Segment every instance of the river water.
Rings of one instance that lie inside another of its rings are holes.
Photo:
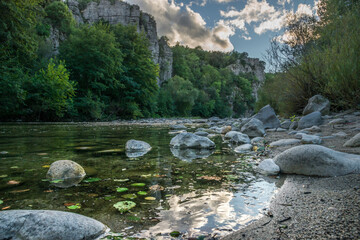
[[[115,240],[118,235],[145,238],[168,239],[171,232],[177,231],[181,234],[179,239],[212,237],[216,239],[242,227],[260,217],[278,187],[279,179],[269,178],[256,174],[253,169],[252,156],[242,156],[235,154],[219,135],[212,139],[216,144],[216,150],[200,154],[199,158],[194,158],[198,152],[176,152],[170,150],[169,143],[174,135],[170,135],[168,127],[134,126],[126,126],[93,123],[93,124],[0,124],[0,191],[1,209],[44,209],[74,212],[94,218],[109,226]],[[81,183],[69,188],[58,188],[45,178],[50,164],[56,161],[65,159],[75,161],[85,168],[87,175]],[[132,158],[126,155],[124,145],[129,139],[144,140],[152,146],[152,150],[142,157]],[[113,206],[118,201],[130,200],[136,203],[136,207],[121,215]],[[118,193],[116,188],[129,188],[126,192]],[[134,183],[145,183],[142,187],[131,186]],[[69,209],[68,206],[78,206],[78,209]]]

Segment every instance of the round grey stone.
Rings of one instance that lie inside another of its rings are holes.
[[[100,222],[88,217],[73,213],[59,211],[43,210],[9,210],[0,212],[0,239],[9,239],[18,240],[23,239],[62,240],[80,240],[85,239],[90,240],[98,238],[108,230],[106,226]]]

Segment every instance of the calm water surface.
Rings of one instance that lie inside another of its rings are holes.
[[[268,204],[277,188],[276,184],[278,180],[257,175],[252,168],[251,157],[235,155],[227,144],[223,143],[221,136],[215,137],[216,149],[209,153],[204,153],[200,159],[192,159],[195,153],[191,152],[170,152],[169,143],[174,134],[170,136],[168,127],[123,126],[95,124],[9,124],[0,126],[0,198],[3,202],[0,208],[17,209],[44,209],[74,212],[94,218],[109,226],[113,232],[127,236],[147,238],[170,238],[169,232],[179,231],[183,238],[207,236],[220,237],[240,228],[260,217],[263,210]],[[58,188],[46,180],[46,173],[51,162],[64,159],[73,160],[84,167],[87,175],[83,182],[73,187],[64,189]],[[128,158],[124,150],[125,141],[132,139],[147,141],[153,149],[144,156],[137,158]],[[129,212],[120,214],[113,206],[116,202],[126,200],[124,194],[133,194],[136,207]],[[82,208],[73,210],[66,208],[70,204],[78,204]],[[128,192],[119,193],[115,190],[119,187],[129,188]],[[145,187],[131,187],[132,183],[145,183]],[[90,178],[100,178],[95,182],[85,182]],[[138,191],[144,191],[148,195],[139,195]],[[20,184],[8,184],[16,180]],[[156,200],[145,200],[151,196]]]

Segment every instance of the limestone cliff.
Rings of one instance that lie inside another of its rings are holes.
[[[171,78],[172,76],[173,57],[173,53],[171,48],[169,46],[166,37],[161,37],[159,41],[159,64],[160,68],[159,81],[159,85],[160,85],[165,81]]]
[[[78,23],[95,23],[102,20],[111,24],[135,25],[138,32],[144,31],[150,43],[150,50],[152,53],[153,61],[160,66],[160,72],[159,85],[170,78],[172,73],[172,52],[166,41],[158,39],[156,23],[153,17],[149,14],[142,12],[138,6],[129,4],[119,0],[112,0],[114,1],[107,0],[93,1],[83,6],[79,6],[79,2],[76,0],[68,0],[67,3],[69,8],[72,12],[74,17]]]
[[[241,73],[245,73],[246,74],[250,73],[255,75],[257,79],[257,81],[252,82],[253,95],[257,101],[258,97],[257,92],[265,80],[265,63],[257,58],[253,58],[245,57],[243,59],[239,60],[234,64],[228,66],[229,69],[237,75]]]

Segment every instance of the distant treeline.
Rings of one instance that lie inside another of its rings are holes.
[[[51,121],[74,120],[78,121],[89,120],[109,120],[123,118],[190,116],[210,117],[214,115],[222,117],[239,115],[252,108],[254,104],[250,82],[257,80],[252,75],[235,76],[226,66],[244,59],[247,54],[234,53],[207,52],[199,48],[192,49],[178,45],[174,47],[174,77],[158,88],[157,81],[159,67],[153,63],[148,40],[144,33],[138,33],[135,26],[110,25],[106,23],[99,23],[91,26],[86,24],[78,25],[66,5],[62,1],[48,0],[5,0],[0,2],[0,101],[0,120]],[[59,49],[54,49],[49,36],[57,36],[60,44]],[[80,2],[85,4],[89,1],[85,0]]]

